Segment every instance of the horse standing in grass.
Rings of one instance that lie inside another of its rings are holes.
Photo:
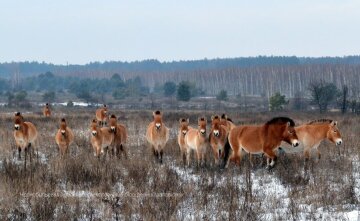
[[[25,159],[26,161],[26,156],[28,151],[30,150],[30,161],[31,159],[33,150],[29,149],[33,149],[35,141],[37,138],[37,130],[35,126],[30,122],[24,122],[23,116],[22,116],[20,112],[15,113],[14,122],[14,136],[16,145],[18,149],[18,158],[21,159],[21,151],[24,150],[25,152]]]
[[[190,127],[189,126],[189,119],[187,119],[181,118],[179,121],[180,126],[179,124],[178,138],[178,142],[180,149],[184,164],[186,160],[186,154],[187,148],[185,142],[185,136],[187,133]]]
[[[51,111],[49,103],[46,103],[46,104],[43,109],[43,116],[48,117],[52,116],[51,115]]]
[[[322,141],[326,139],[330,140],[333,143],[340,146],[343,142],[340,131],[337,126],[337,122],[329,119],[319,119],[321,120],[316,120],[300,126],[295,127],[296,133],[300,142],[299,148],[295,149],[303,150],[306,161],[310,158],[310,154],[311,150],[316,150],[318,159],[321,159],[321,154],[318,148]],[[284,148],[287,153],[293,151],[286,145],[281,147]]]
[[[281,142],[284,141],[290,144],[294,147],[299,145],[298,137],[294,128],[295,124],[293,120],[289,118],[285,117],[276,117],[267,122],[263,125],[259,126],[248,125],[242,126],[238,126],[231,130],[228,137],[229,143],[232,151],[231,158],[233,160],[239,165],[241,159],[242,149],[248,153],[253,154],[264,153],[268,157],[267,162],[269,168],[274,166],[277,157],[273,150],[278,148]],[[225,154],[227,159],[230,148],[225,148],[226,152]],[[225,165],[227,168],[227,163]]]
[[[188,167],[190,164],[190,158],[191,150],[195,151],[197,155],[197,162],[198,166],[200,166],[205,163],[205,158],[206,148],[208,144],[206,134],[206,128],[207,122],[205,118],[199,118],[198,121],[198,129],[190,128],[189,129],[185,136],[185,142],[187,149],[187,156],[186,154],[187,162]]]
[[[66,122],[64,118],[62,118],[60,123],[60,127],[57,132],[55,136],[55,140],[58,146],[60,151],[60,155],[63,156],[69,152],[69,146],[73,143],[74,139],[74,135],[71,129],[68,127]]]
[[[212,116],[211,130],[209,135],[209,139],[210,145],[214,154],[215,164],[219,164],[219,159],[223,159],[224,157],[224,147],[227,141],[228,132],[229,132],[228,128],[225,126],[228,124],[222,124],[221,121],[220,117],[216,115],[217,116]]]
[[[100,108],[96,110],[96,119],[101,127],[102,126],[103,126],[107,124],[107,113],[108,109],[106,105],[104,103],[103,107]]]
[[[90,128],[91,132],[91,143],[94,150],[94,156],[100,157],[100,154],[104,152],[104,148],[109,148],[109,146],[113,143],[114,137],[114,133],[112,132],[110,128],[106,127],[99,128],[98,123],[96,120],[97,119],[94,119],[91,124]]]
[[[126,151],[124,147],[127,140],[128,134],[125,125],[121,124],[118,123],[115,115],[111,115],[109,121],[109,125],[111,130],[114,134],[114,138],[113,145],[114,147],[112,150],[114,153],[114,148],[115,148],[116,153],[119,157],[120,155],[120,153],[123,152],[126,158],[127,156]]]
[[[160,111],[156,111],[154,112],[153,113],[153,121],[148,125],[146,133],[146,138],[153,150],[154,155],[159,159],[160,163],[162,163],[163,153],[164,148],[169,139],[169,130],[164,124],[162,119],[162,115]]]

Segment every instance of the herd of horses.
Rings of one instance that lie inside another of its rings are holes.
[[[336,121],[325,119],[315,120],[299,126],[295,126],[295,122],[291,119],[287,117],[277,117],[270,120],[261,125],[235,125],[232,120],[224,114],[220,116],[216,115],[211,117],[210,124],[211,128],[209,133],[207,133],[207,119],[203,117],[198,118],[197,127],[191,127],[188,119],[181,118],[179,121],[179,127],[177,139],[183,161],[190,167],[191,152],[195,152],[198,166],[204,165],[206,152],[211,148],[215,164],[221,167],[228,167],[230,160],[239,166],[243,154],[248,153],[250,157],[250,162],[253,154],[264,154],[267,158],[267,167],[270,168],[274,166],[277,158],[276,151],[278,148],[291,149],[300,146],[307,161],[310,157],[310,151],[315,149],[320,160],[321,155],[318,148],[321,142],[326,139],[338,145],[342,144],[342,138]],[[107,106],[103,105],[102,107],[96,110],[95,117],[91,122],[90,127],[91,136],[90,141],[94,151],[94,156],[99,157],[106,151],[111,151],[113,155],[120,156],[122,152],[126,156],[124,148],[127,142],[128,134],[125,125],[118,123],[117,117],[113,114],[109,116]],[[169,139],[170,129],[165,126],[162,113],[156,110],[153,114],[153,121],[149,123],[146,132],[146,139],[151,147],[154,155],[159,162],[163,163],[163,156],[165,147]],[[32,155],[34,143],[38,135],[36,127],[30,122],[26,122],[21,114],[17,112],[14,117],[14,136],[19,158],[21,158],[21,151],[24,150],[26,159],[27,152],[30,152],[30,160]],[[63,117],[60,122],[59,128],[55,136],[55,141],[59,148],[60,156],[68,155],[69,147],[74,140],[74,135],[72,131],[68,126],[66,121]],[[43,114],[46,118],[51,116],[50,104],[46,104],[43,110]]]

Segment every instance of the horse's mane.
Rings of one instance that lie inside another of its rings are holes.
[[[186,122],[186,119],[182,118],[181,121],[182,122]]]
[[[275,124],[284,124],[290,122],[290,126],[295,126],[295,124],[293,120],[287,117],[276,117],[274,118],[273,118],[267,122],[266,121],[266,125]]]
[[[156,110],[158,111],[155,111],[155,115],[160,115],[160,111]]]
[[[115,118],[116,120],[116,116],[113,114],[109,117],[111,118]]]
[[[222,114],[221,117],[221,119],[224,119],[233,123],[232,119],[229,118],[225,115],[227,114]]]
[[[307,125],[320,124],[331,123],[334,121],[330,119],[316,119],[318,120],[314,120],[307,123]]]
[[[62,117],[61,122],[65,122],[65,118],[63,118]]]

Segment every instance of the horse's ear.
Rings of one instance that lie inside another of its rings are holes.
[[[223,119],[227,119],[227,115],[225,114],[226,113],[222,114],[221,118]]]
[[[189,123],[189,118],[186,119],[187,123]]]
[[[103,107],[107,107],[107,105],[105,104],[103,104]]]
[[[290,126],[291,124],[289,120],[287,123],[287,126]]]
[[[179,121],[179,123],[182,123],[184,119],[182,118],[180,118]]]
[[[212,122],[214,120],[215,116],[212,115],[211,118]]]
[[[16,112],[15,115],[16,116],[20,116],[22,114],[20,112]]]
[[[94,119],[93,118],[92,123],[97,123],[97,121],[98,120]]]
[[[332,121],[331,125],[333,126],[337,126],[337,121]]]

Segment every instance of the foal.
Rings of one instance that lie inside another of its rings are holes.
[[[108,110],[106,105],[104,103],[103,107],[100,108],[96,110],[96,119],[101,127],[102,126],[103,126],[107,124],[107,112]]]
[[[153,150],[154,155],[159,159],[160,163],[162,163],[163,153],[164,148],[166,144],[169,139],[169,130],[164,124],[162,119],[162,115],[160,111],[156,111],[154,112],[153,113],[153,121],[148,125],[146,133],[146,138],[150,145]]]
[[[125,125],[121,124],[118,123],[115,115],[111,115],[110,118],[109,123],[111,131],[114,133],[114,138],[113,145],[115,149],[117,155],[120,156],[120,151],[124,153],[125,157],[127,156],[124,147],[127,140],[128,134]],[[111,150],[114,151],[114,149]]]
[[[228,138],[229,142],[232,152],[231,159],[235,161],[240,166],[241,155],[242,149],[248,153],[253,154],[264,153],[268,157],[267,162],[269,168],[274,166],[277,157],[273,151],[278,148],[281,142],[284,141],[290,144],[294,147],[298,146],[299,142],[294,128],[295,124],[293,120],[289,118],[285,117],[278,117],[272,119],[261,126],[251,126],[253,125],[238,126],[231,130]],[[229,151],[229,148],[225,148],[225,150]],[[228,152],[224,154],[228,156]],[[224,166],[227,167],[227,162]]]
[[[18,158],[21,159],[21,150],[24,149],[25,153],[25,161],[26,159],[27,151],[33,147],[34,143],[37,138],[37,130],[35,126],[30,122],[24,122],[23,116],[22,116],[20,112],[17,112],[14,117],[14,136],[17,148],[18,148]],[[32,155],[30,151],[30,161]]]
[[[46,104],[43,109],[43,116],[48,117],[52,116],[51,115],[51,112],[49,104],[50,103],[46,103]]]
[[[112,143],[114,139],[114,133],[112,132],[110,128],[106,127],[99,128],[98,126],[98,122],[94,119],[91,124],[90,128],[91,132],[91,143],[93,147],[94,151],[94,156],[100,157],[100,154],[104,152],[104,148],[108,148]]]
[[[198,166],[199,166],[205,163],[205,156],[207,144],[206,133],[206,128],[207,122],[205,118],[199,118],[198,121],[198,129],[190,128],[189,129],[185,136],[185,142],[187,149],[187,156],[186,154],[187,162],[188,167],[190,164],[190,156],[191,150],[192,150],[196,151],[197,157],[197,162]]]
[[[213,151],[215,162],[215,164],[219,164],[219,159],[223,159],[224,157],[224,147],[227,141],[228,132],[229,132],[228,128],[226,126],[226,121],[228,120],[225,120],[225,125],[221,123],[221,121],[220,117],[216,115],[217,116],[212,116],[212,125],[211,130],[209,136],[209,141]]]
[[[60,123],[60,127],[55,136],[55,140],[58,146],[60,151],[60,155],[63,156],[69,152],[69,147],[74,140],[74,135],[71,129],[68,127],[66,122],[64,118],[62,118]]]

